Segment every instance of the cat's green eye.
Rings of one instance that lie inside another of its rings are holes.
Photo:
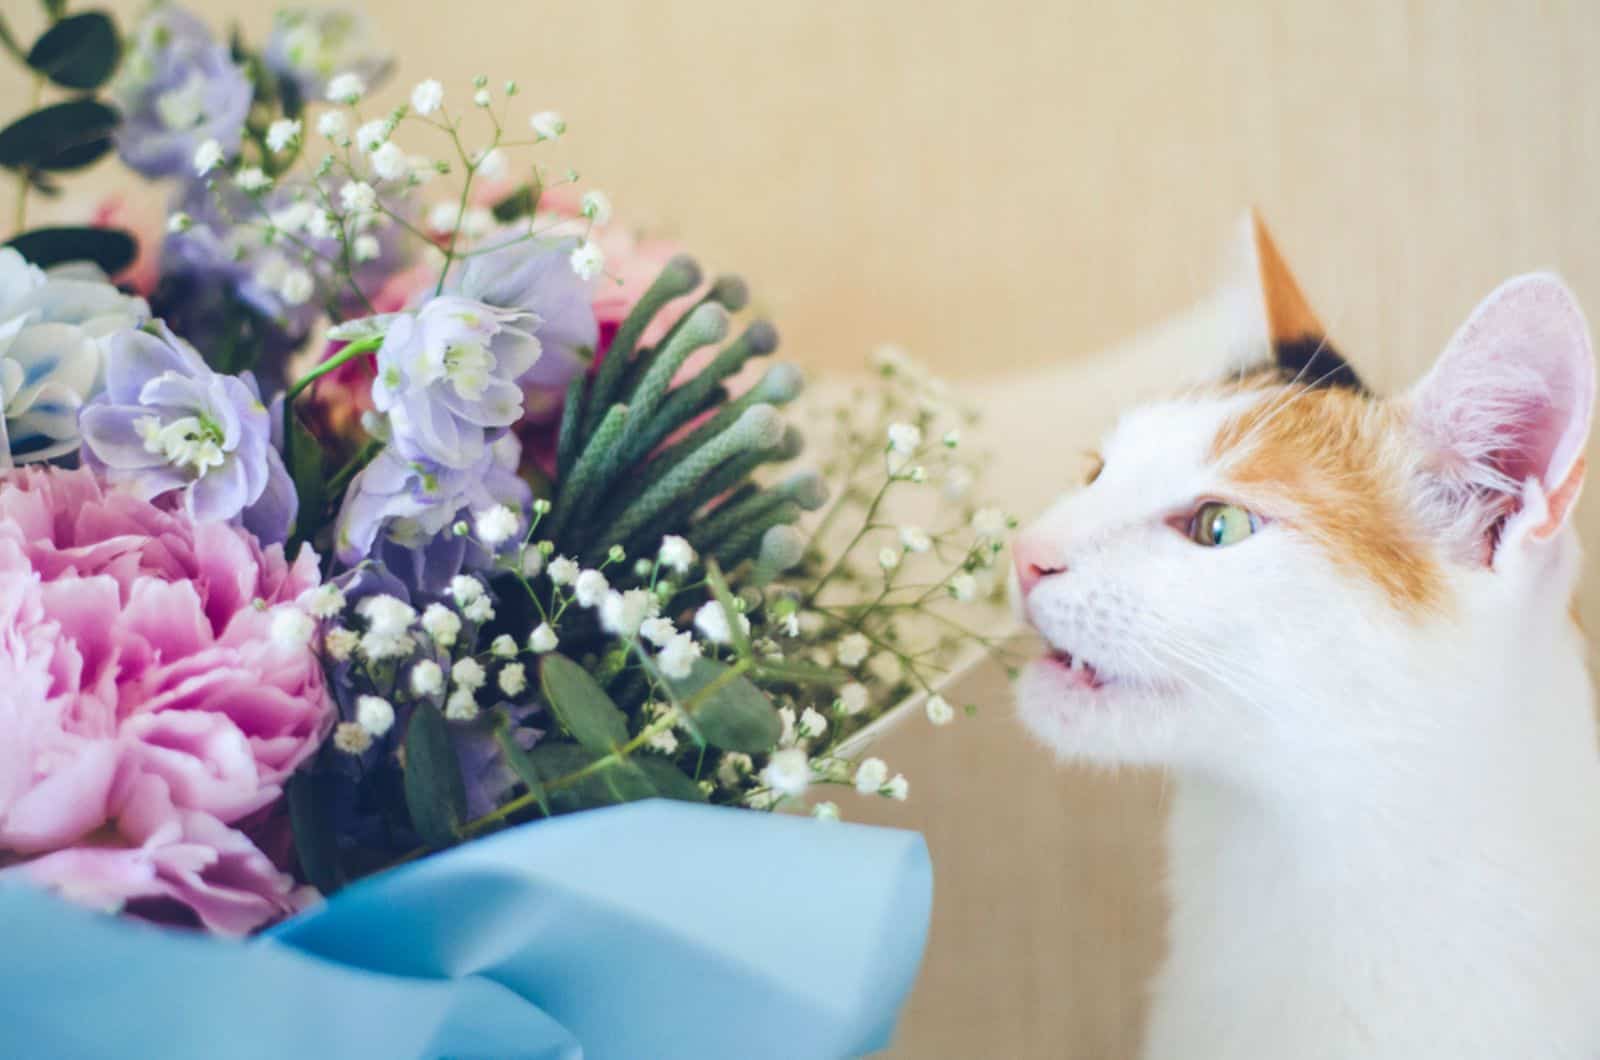
[[[1219,547],[1234,544],[1252,535],[1258,527],[1256,517],[1246,510],[1237,506],[1216,502],[1209,502],[1200,506],[1191,522],[1189,535],[1195,543],[1209,547]]]

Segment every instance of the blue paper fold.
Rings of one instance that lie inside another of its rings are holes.
[[[0,1055],[127,1057],[553,1058],[624,1060],[766,1056],[823,1060],[860,1055],[884,1047],[920,963],[931,904],[931,874],[924,840],[915,833],[651,800],[517,827],[366,880],[250,943],[228,942],[101,916],[23,888],[0,890]]]

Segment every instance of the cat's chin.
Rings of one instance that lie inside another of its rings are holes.
[[[1062,757],[1105,761],[1146,762],[1163,757],[1158,747],[1170,738],[1174,701],[1180,696],[1177,688],[1139,677],[1108,674],[1062,652],[1053,652],[1028,662],[1014,683],[1019,715],[1027,730]]]

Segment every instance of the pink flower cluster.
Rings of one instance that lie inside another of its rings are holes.
[[[196,525],[185,516],[105,485],[87,471],[30,468],[0,478],[0,865],[0,877],[17,872],[81,902],[167,919],[193,919],[211,931],[239,935],[294,911],[312,897],[268,858],[245,830],[280,798],[285,779],[325,738],[334,714],[318,659],[304,637],[310,624],[287,612],[320,578],[309,548],[291,565],[280,547],[263,548],[247,533],[222,523]]]

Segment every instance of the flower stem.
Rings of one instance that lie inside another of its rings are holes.
[[[293,470],[292,456],[294,419],[293,408],[296,398],[314,382],[345,364],[378,348],[383,340],[383,336],[371,336],[351,343],[309,371],[291,386],[285,394],[283,414],[284,419],[283,454],[284,463]]]
[[[26,167],[17,171],[17,189],[13,220],[13,236],[21,235],[25,228],[27,199],[31,184],[29,171]],[[38,109],[44,85],[44,75],[36,73],[33,79],[28,114]]]

